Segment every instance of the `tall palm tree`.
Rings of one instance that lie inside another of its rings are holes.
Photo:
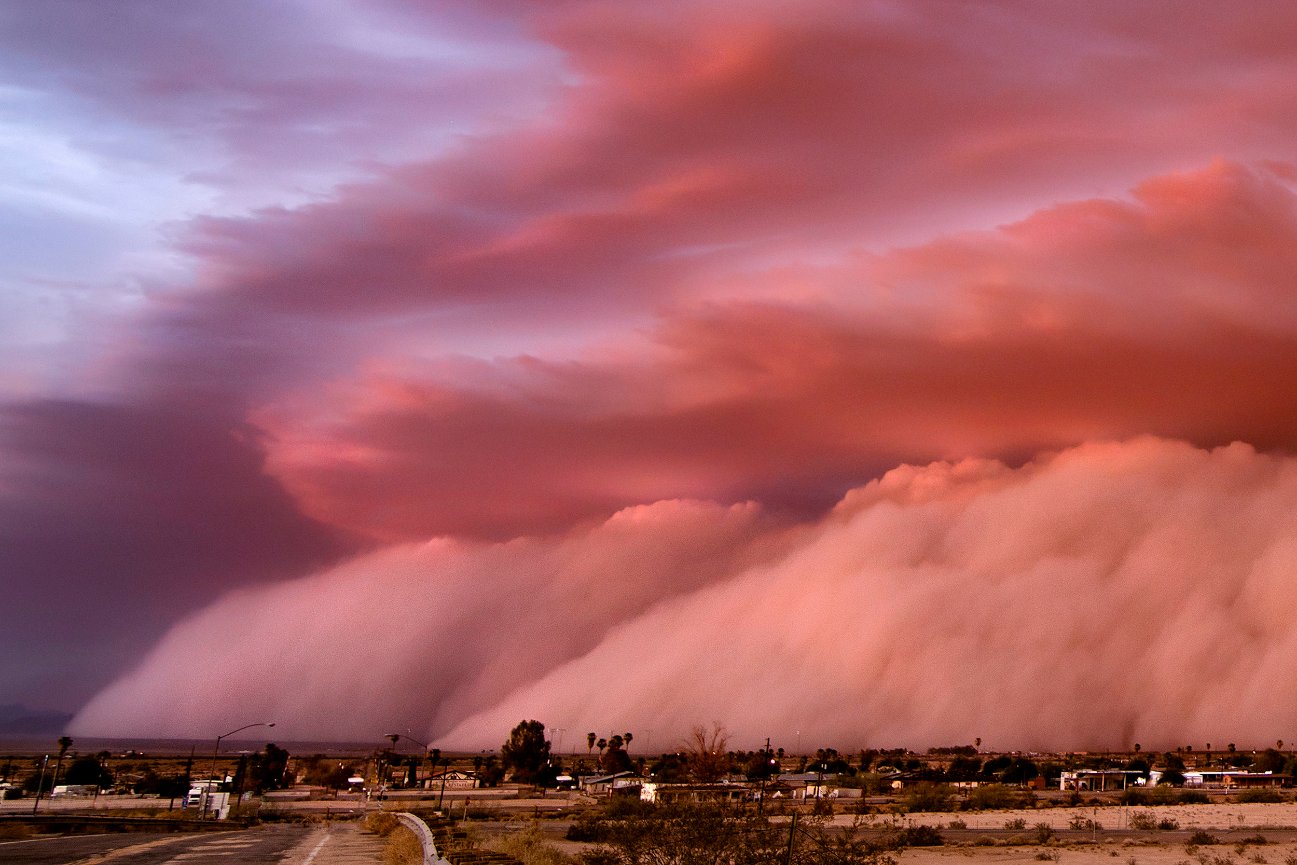
[[[623,739],[626,749],[629,750],[630,745],[633,739],[633,734],[630,732],[625,732],[623,735]]]
[[[588,754],[592,751],[596,743],[597,735],[595,732],[590,732],[587,734],[588,750]]]
[[[57,785],[62,762],[65,755],[73,743],[72,739],[66,735],[61,737],[57,741],[59,748],[58,757],[51,790]]]

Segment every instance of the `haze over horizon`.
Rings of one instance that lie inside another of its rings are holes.
[[[0,225],[0,588],[0,702],[73,712],[72,735],[197,736],[273,716],[288,739],[368,738],[394,728],[446,747],[496,746],[520,718],[538,718],[568,734],[629,729],[664,744],[697,723],[723,722],[744,746],[772,737],[844,748],[984,742],[1028,749],[1297,740],[1281,683],[1297,663],[1297,454],[1297,156],[1297,11],[1286,4],[1026,3],[761,2],[339,3],[84,4],[68,0],[0,10]]]

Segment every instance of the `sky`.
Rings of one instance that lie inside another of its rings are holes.
[[[737,745],[915,747],[982,742],[1006,748],[1160,746],[1297,739],[1297,720],[1278,687],[1297,662],[1297,456],[1297,154],[1297,10],[1276,1],[1231,8],[1207,2],[614,2],[610,0],[172,4],[49,0],[0,8],[0,703],[70,712],[73,735],[211,736],[252,721],[275,720],[283,739],[379,740],[392,729],[444,747],[496,747],[520,718],[541,718],[562,751],[586,736],[634,730],[636,746],[668,748],[695,724],[724,723]]]

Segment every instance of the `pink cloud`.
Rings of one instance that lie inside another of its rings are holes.
[[[665,314],[649,347],[561,363],[529,358],[373,377],[318,416],[307,402],[267,409],[263,421],[271,432],[270,467],[315,517],[389,540],[449,532],[498,535],[555,528],[630,504],[681,495],[731,502],[753,498],[802,511],[826,505],[850,485],[897,461],[974,454],[1017,458],[1077,441],[1151,432],[1211,445],[1241,438],[1267,448],[1293,446],[1297,419],[1284,396],[1297,369],[1297,340],[1287,279],[1297,255],[1297,198],[1286,184],[1266,173],[1221,162],[1198,172],[1148,180],[1127,200],[1096,200],[1061,205],[995,231],[960,235],[803,277],[827,286],[806,304],[721,304]]]

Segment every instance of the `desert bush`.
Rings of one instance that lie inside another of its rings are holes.
[[[937,827],[925,825],[911,825],[903,828],[897,835],[898,846],[909,847],[940,846],[944,844],[944,838]]]
[[[1058,850],[1049,850],[1047,851],[1040,851],[1036,853],[1034,858],[1039,861],[1049,861],[1058,862],[1061,857]]]
[[[1092,831],[1101,828],[1098,822],[1081,814],[1076,814],[1069,821],[1069,828],[1076,831]]]
[[[1279,791],[1272,788],[1249,788],[1239,791],[1235,800],[1240,803],[1276,803],[1285,801],[1284,797]]]
[[[906,812],[937,812],[949,810],[951,799],[950,793],[945,785],[922,783],[910,788],[905,794],[900,803]]]
[[[1055,831],[1051,825],[1044,822],[1036,823],[1035,827],[1037,843],[1045,844],[1051,841],[1055,836]]]
[[[650,816],[656,806],[651,802],[647,802],[635,797],[618,795],[607,798],[601,808],[602,816],[612,819],[623,819]]]
[[[603,842],[607,840],[610,834],[609,823],[596,815],[582,814],[576,818],[566,831],[565,839],[570,841],[587,842]]]
[[[1165,831],[1171,831],[1178,830],[1180,826],[1179,822],[1173,818],[1161,818],[1157,824],[1157,829]]]
[[[1148,811],[1136,811],[1129,814],[1128,824],[1130,829],[1141,831],[1148,831],[1157,829],[1157,819],[1153,813]]]
[[[364,819],[364,829],[383,838],[389,835],[400,825],[399,819],[390,812],[370,812]]]
[[[12,841],[25,840],[31,837],[34,833],[30,826],[19,824],[6,824],[0,826],[0,841]]]
[[[533,821],[524,832],[493,839],[486,844],[487,848],[510,856],[526,865],[572,865],[576,860],[551,846],[545,839],[539,825]]]
[[[965,821],[958,819],[954,819],[947,823],[947,828],[954,830],[962,830],[967,828],[967,825]]]
[[[651,815],[606,822],[606,835],[598,849],[581,854],[582,865],[636,865],[648,861],[664,865],[699,862],[787,862],[791,865],[818,865],[830,862],[840,865],[896,865],[881,846],[858,832],[858,823],[828,831],[822,818],[810,817],[798,822],[795,849],[790,849],[788,829],[771,826],[768,821],[747,812],[718,805],[696,804],[656,808]],[[920,843],[926,833],[940,834],[929,827],[906,827],[886,839],[895,847]]]
[[[1036,797],[1033,792],[1014,787],[996,784],[989,784],[972,789],[961,806],[963,810],[1000,810],[1035,807]]]
[[[1016,818],[1006,821],[1004,824],[1004,828],[1010,830],[1022,830],[1026,829],[1027,824],[1025,819],[1021,818]]]
[[[1220,854],[1208,852],[1200,852],[1194,856],[1199,865],[1235,865],[1234,860],[1227,854]]]
[[[383,859],[384,865],[423,865],[423,854],[422,845],[419,839],[411,829],[399,824],[385,834],[385,842],[383,850]]]
[[[1187,841],[1187,845],[1197,846],[1214,845],[1219,843],[1218,838],[1205,830],[1198,830],[1193,832]]]
[[[1242,845],[1265,845],[1269,843],[1267,839],[1259,834],[1242,838],[1239,843]]]
[[[1207,795],[1201,791],[1180,789],[1165,785],[1148,788],[1131,788],[1123,791],[1118,801],[1123,805],[1144,806],[1170,805],[1183,804],[1205,804],[1209,802]]]

